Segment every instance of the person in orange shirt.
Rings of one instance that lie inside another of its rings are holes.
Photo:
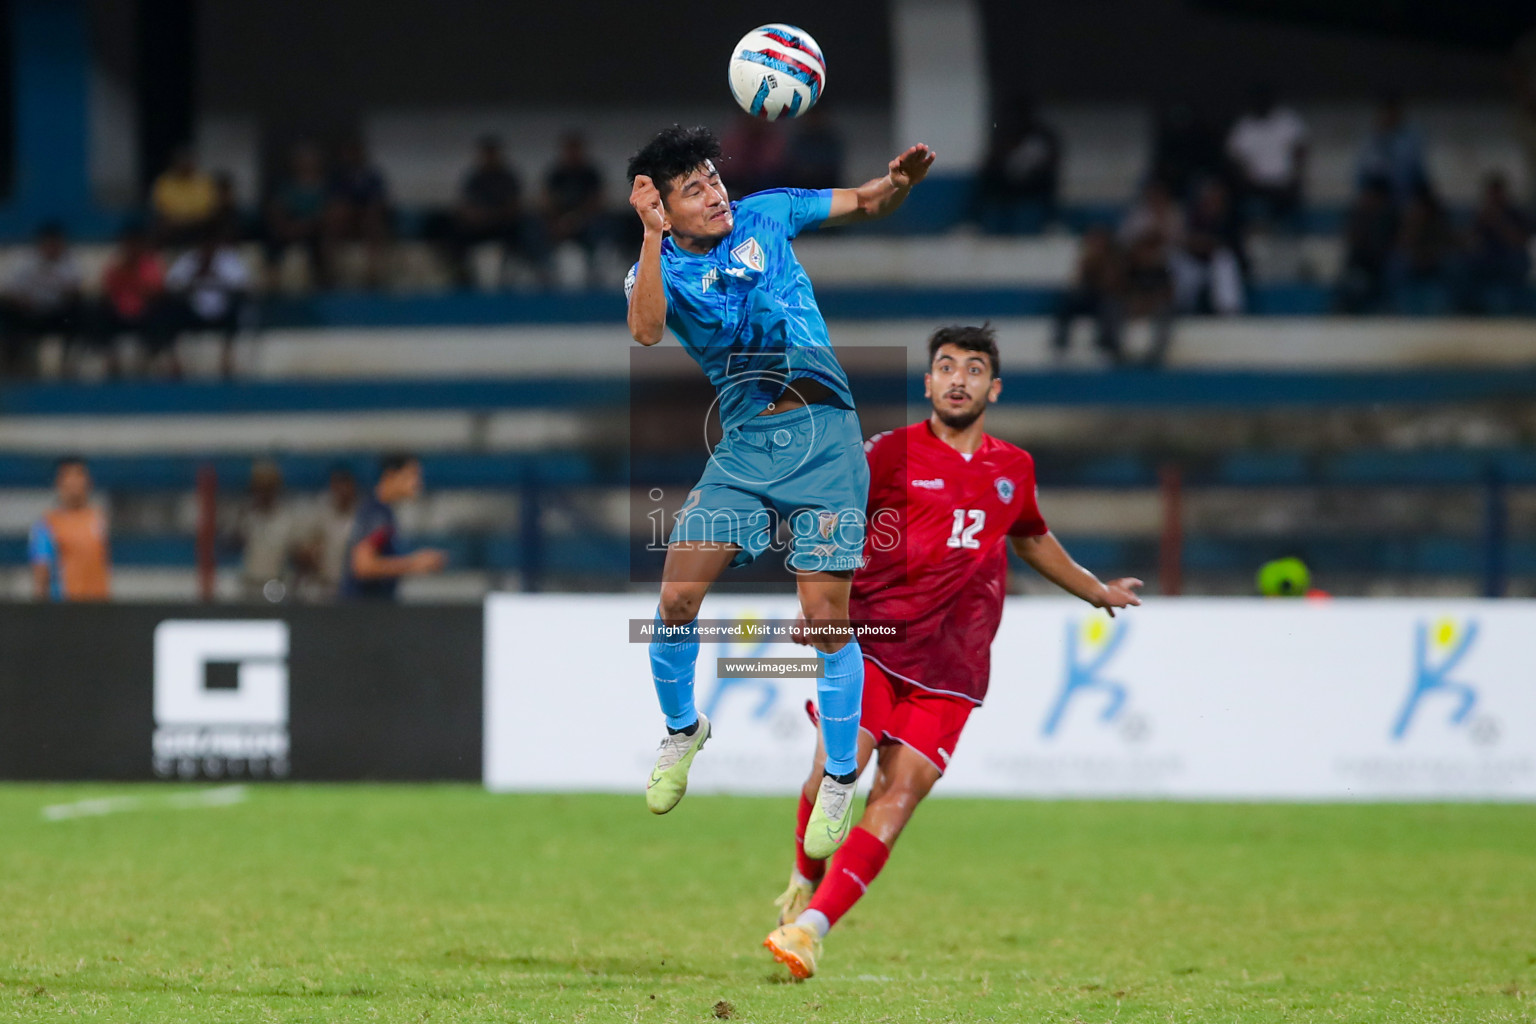
[[[170,340],[166,322],[165,285],[166,263],[150,245],[148,234],[141,226],[133,225],[123,231],[118,250],[101,279],[101,296],[96,311],[95,336],[97,344],[106,354],[109,376],[119,376],[120,366],[113,343],[119,334],[137,333],[151,357],[168,348]]]
[[[34,596],[39,600],[72,601],[107,600],[111,594],[107,520],[103,512],[90,504],[92,484],[88,468],[82,457],[65,457],[56,464],[55,483],[58,506],[45,513],[32,529],[29,544],[34,583]]]

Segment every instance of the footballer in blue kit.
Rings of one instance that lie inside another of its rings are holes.
[[[668,729],[646,788],[649,810],[666,814],[683,797],[692,760],[710,736],[710,724],[694,707],[693,680],[699,645],[694,623],[707,590],[728,566],[748,564],[767,550],[779,522],[788,522],[793,544],[787,563],[796,579],[802,617],[820,630],[811,642],[825,660],[817,694],[828,766],[804,837],[805,847],[831,854],[848,834],[852,815],[862,674],[860,647],[847,628],[852,571],[861,565],[869,480],[863,440],[846,374],[837,359],[809,280],[790,244],[805,229],[880,218],[897,208],[935,160],[927,145],[913,146],[891,161],[886,174],[853,189],[773,189],[732,202],[718,172],[720,145],[709,129],[673,127],[660,133],[630,160],[631,203],[645,228],[641,254],[625,281],[630,333],[640,345],[655,345],[669,328],[714,384],[723,434],[695,488],[688,494],[669,540],[651,655],[654,684]]]

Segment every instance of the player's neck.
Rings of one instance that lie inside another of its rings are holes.
[[[982,445],[985,439],[984,414],[978,416],[976,420],[964,428],[956,428],[948,425],[935,413],[929,419],[930,428],[937,438],[963,455],[973,455]]]
[[[672,235],[675,246],[695,255],[706,255],[714,249],[722,239],[718,238],[698,238],[679,234],[674,231]]]

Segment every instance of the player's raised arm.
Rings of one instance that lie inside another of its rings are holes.
[[[824,224],[831,225],[854,223],[880,218],[890,214],[902,204],[911,188],[923,179],[934,161],[936,154],[926,144],[919,144],[911,147],[891,161],[886,175],[868,182],[854,189],[832,189],[830,214]]]
[[[667,308],[661,266],[661,248],[667,221],[659,191],[649,176],[637,175],[634,180],[630,202],[644,225],[644,237],[640,257],[631,282],[627,282],[628,302],[628,326],[634,340],[643,345],[654,345],[663,338]]]
[[[1041,575],[1064,590],[1096,607],[1106,609],[1113,618],[1115,609],[1142,604],[1135,590],[1144,585],[1140,579],[1124,578],[1103,582],[1087,569],[1075,562],[1051,532],[1042,535],[1010,538],[1014,552]]]

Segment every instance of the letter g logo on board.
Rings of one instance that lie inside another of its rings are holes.
[[[285,726],[288,720],[289,680],[286,661],[289,649],[289,625],[281,621],[166,620],[156,627],[154,637],[155,668],[154,687],[154,713],[157,726]],[[210,666],[234,666],[233,686],[210,686]]]

